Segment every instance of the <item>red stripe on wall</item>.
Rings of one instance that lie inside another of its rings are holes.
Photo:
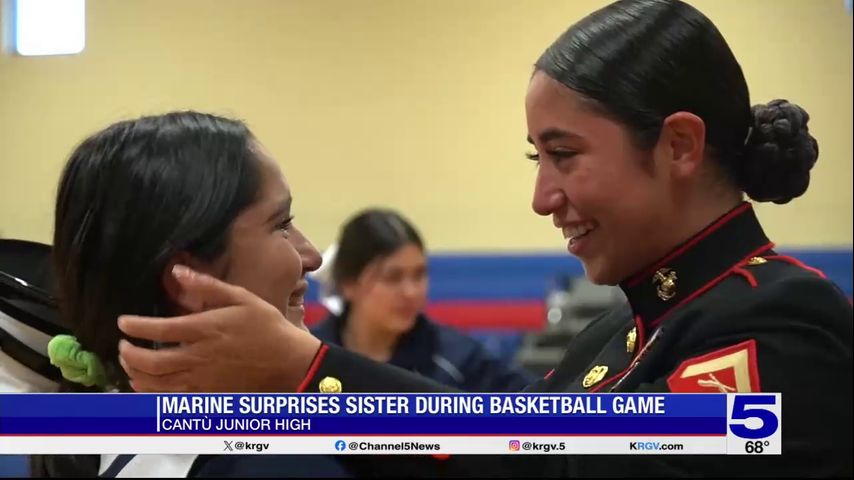
[[[546,316],[545,307],[542,302],[515,302],[511,303],[493,302],[444,302],[431,304],[427,309],[427,314],[438,322],[464,329],[498,329],[539,330],[544,328]]]
[[[542,330],[545,326],[545,305],[540,302],[437,302],[427,307],[427,315],[435,321],[464,330],[504,330],[508,329],[517,330]],[[321,304],[306,304],[306,325],[312,326],[326,317],[328,313]]]

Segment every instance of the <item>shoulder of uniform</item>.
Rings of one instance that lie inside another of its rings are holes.
[[[804,277],[828,279],[824,272],[791,256],[774,254],[764,256],[752,257],[742,262],[734,267],[733,272],[746,271],[752,273],[754,276],[759,275],[756,280],[771,280],[779,278],[796,277]]]
[[[827,306],[841,309],[850,312],[851,304],[845,295],[837,285],[829,280],[809,273],[793,272],[793,274],[769,279],[760,285],[756,292],[759,297],[766,297],[770,301],[802,305],[813,304],[817,306]]]
[[[792,257],[781,255],[769,255],[771,256],[752,257],[736,265],[730,269],[722,285],[730,287],[750,287],[745,290],[737,289],[741,292],[750,292],[751,297],[757,293],[767,293],[770,287],[770,291],[775,291],[801,281],[807,281],[821,289],[822,284],[827,291],[844,299],[848,298],[837,285],[827,278],[823,272]]]
[[[786,321],[792,323],[801,323],[842,334],[850,334],[852,326],[852,304],[838,286],[817,272],[786,261],[770,258],[765,262],[740,267],[745,272],[734,271],[735,275],[711,297],[713,312],[722,326],[731,324],[739,328],[767,321],[774,322]]]
[[[761,287],[757,293],[775,294],[786,293],[796,293],[806,288],[809,293],[820,295],[824,297],[835,297],[839,300],[845,300],[850,305],[845,295],[837,285],[827,278],[823,272],[792,257],[781,255],[772,255],[761,257],[753,257],[735,268],[733,273],[742,275],[754,287]]]
[[[849,377],[854,328],[851,303],[832,282],[808,271],[802,273],[786,266],[784,274],[769,275],[753,287],[746,287],[742,280],[731,278],[724,282],[702,301],[697,303],[691,315],[682,316],[686,321],[672,325],[670,334],[680,343],[680,349],[697,353],[682,360],[675,372],[667,379],[671,391],[689,392],[716,391],[718,379],[730,386],[730,392],[760,391],[759,365],[764,361],[762,386],[773,389],[789,383],[778,373],[785,368],[791,375],[806,362],[824,363],[824,367],[835,369],[847,364]],[[779,267],[762,265],[756,266],[779,271]]]

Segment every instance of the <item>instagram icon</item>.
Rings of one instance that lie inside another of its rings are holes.
[[[520,441],[516,440],[510,440],[509,443],[509,450],[512,451],[519,451],[520,449]]]

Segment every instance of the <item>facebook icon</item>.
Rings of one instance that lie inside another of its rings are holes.
[[[335,444],[335,449],[338,451],[344,451],[346,448],[346,443],[342,440],[337,440]]]

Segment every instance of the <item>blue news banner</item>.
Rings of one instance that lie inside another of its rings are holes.
[[[0,394],[0,454],[92,454],[127,453],[150,454],[375,454],[747,454],[781,454],[782,423],[780,394],[282,394],[99,394]]]

